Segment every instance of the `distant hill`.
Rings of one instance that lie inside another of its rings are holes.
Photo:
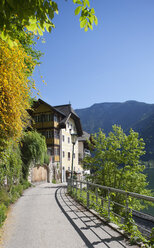
[[[140,136],[144,138],[146,145],[147,155],[146,153],[145,159],[154,159],[154,104],[149,104],[141,102],[133,101],[127,101],[123,103],[99,103],[95,104],[88,108],[82,109],[76,109],[75,111],[78,115],[80,117],[83,129],[89,133],[94,133],[99,131],[99,128],[103,129],[106,134],[112,129],[112,125],[116,124],[121,126],[126,133],[131,127],[134,130],[139,132]]]

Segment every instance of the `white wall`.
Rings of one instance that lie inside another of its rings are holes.
[[[71,139],[70,128],[72,131],[72,132],[76,133],[76,129],[75,124],[73,119],[69,118],[69,119],[66,125],[66,129],[62,129],[62,151],[62,169],[64,166],[65,170],[70,170],[71,172],[72,160],[72,147],[73,147]],[[75,159],[74,157],[73,161],[73,170],[75,170],[75,172],[81,171],[83,170],[81,166],[78,163],[78,156],[79,150],[78,146],[78,142],[77,140],[74,146]],[[68,160],[68,151],[70,154],[70,160]],[[65,156],[63,157],[63,151],[66,154],[64,154]],[[68,138],[69,140],[71,142],[68,142]],[[64,137],[64,142],[63,139],[63,135]]]

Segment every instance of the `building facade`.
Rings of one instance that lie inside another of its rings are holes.
[[[70,175],[71,171],[72,163],[73,158],[73,170],[75,175],[81,176],[83,172],[82,164],[79,158],[79,148],[80,150],[84,149],[84,143],[81,138],[83,134],[82,128],[81,126],[80,119],[77,115],[72,108],[70,104],[57,106],[52,106],[43,101],[44,100],[39,99],[38,101],[34,103],[33,111],[31,113],[34,121],[32,125],[34,129],[35,129],[43,135],[45,135],[48,152],[50,156],[50,170],[52,174],[51,177],[55,178],[59,181],[65,182]],[[76,134],[78,138],[74,146],[74,154],[72,154],[73,150],[73,146],[71,136],[72,132]]]

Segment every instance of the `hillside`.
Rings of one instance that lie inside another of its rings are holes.
[[[131,128],[140,133],[140,136],[143,137],[146,143],[146,147],[147,153],[146,158],[154,159],[154,151],[153,153],[154,147],[154,104],[149,104],[141,102],[133,101],[127,101],[123,103],[99,103],[95,104],[88,108],[82,109],[77,109],[75,110],[78,115],[81,119],[83,129],[89,133],[93,133],[98,132],[99,128],[103,129],[106,134],[112,129],[112,125],[116,124],[121,126],[126,133]]]

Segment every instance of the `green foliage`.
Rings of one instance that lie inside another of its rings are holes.
[[[6,206],[2,203],[2,205],[0,202],[0,226],[1,228],[2,224],[4,221],[6,217],[6,210],[7,210]]]
[[[79,15],[80,12],[81,14],[79,19],[80,21],[80,27],[83,28],[84,28],[85,32],[88,31],[89,27],[92,31],[93,29],[93,24],[97,25],[98,23],[97,17],[95,16],[95,12],[94,8],[91,8],[90,10],[90,4],[89,0],[73,0],[73,2],[78,5],[79,5],[75,10],[75,15]]]
[[[151,195],[151,191],[146,188],[148,184],[146,180],[146,175],[143,174],[144,166],[140,164],[140,158],[144,153],[144,144],[143,139],[139,139],[138,134],[131,129],[128,137],[119,126],[113,125],[113,132],[110,132],[107,137],[101,130],[97,134],[93,135],[91,144],[89,141],[89,146],[91,150],[92,157],[86,157],[84,161],[84,167],[90,169],[93,174],[89,177],[92,182],[106,186],[146,195]],[[129,198],[130,204],[134,209],[140,209],[144,207],[138,199]],[[112,195],[112,200],[116,199],[116,201],[122,204],[126,204],[126,198],[116,193],[115,195]],[[114,209],[117,212],[121,211],[120,208],[115,206]],[[105,197],[107,196],[105,192],[101,193]]]
[[[27,30],[31,32],[36,35],[43,35],[44,31],[50,32],[55,26],[52,21],[54,17],[55,13],[58,14],[58,6],[56,2],[49,0],[32,0],[34,1],[26,0],[7,0],[5,1],[0,1],[0,37],[4,40],[8,42],[11,46],[16,44],[14,39],[15,34],[14,33],[17,29],[21,32]],[[93,28],[93,23],[97,24],[97,20],[94,9],[90,9],[90,5],[89,0],[73,0],[74,4],[80,5],[76,8],[75,12],[76,16],[81,10],[80,22],[80,26],[86,30]]]
[[[154,245],[154,228],[152,228],[151,236],[150,237],[149,244],[152,248]]]
[[[16,184],[19,182],[22,175],[22,162],[20,154],[20,150],[18,144],[17,144],[13,141],[9,141],[7,144],[7,148],[3,151],[1,155],[0,166],[0,186],[1,188],[4,184],[5,179],[7,182],[8,187],[11,187],[11,185]]]
[[[13,185],[9,193],[10,195],[11,203],[13,203],[22,195],[23,189],[23,185],[19,184],[17,185]]]
[[[28,181],[23,179],[21,182],[22,187],[23,185],[23,190],[28,189],[30,186],[31,188],[31,183]]]
[[[52,179],[52,183],[55,184],[56,184],[56,179]]]
[[[6,208],[7,207],[9,206],[11,201],[10,198],[8,191],[7,192],[6,188],[1,188],[0,193],[0,204],[5,204]]]
[[[37,164],[35,163],[43,164],[44,162],[45,154],[47,153],[47,149],[46,144],[45,137],[35,131],[29,131],[24,133],[21,143],[21,155],[23,163],[23,169],[22,167],[23,175],[24,179],[27,179],[29,168],[31,163]]]
[[[144,154],[144,144],[143,139],[138,139],[138,134],[131,129],[128,137],[119,126],[113,125],[113,132],[110,132],[107,137],[101,130],[96,134],[92,136],[92,143],[88,142],[93,156],[85,158],[84,163],[85,168],[91,169],[94,173],[95,177],[94,180],[99,183],[103,185],[130,191],[135,191],[140,194],[144,189],[147,184],[145,180],[146,176],[141,173],[144,169],[144,166],[140,165],[139,158],[140,160],[140,156]],[[140,185],[140,181],[144,184],[142,188]],[[134,185],[131,184],[134,180]]]
[[[9,39],[13,37],[13,33],[15,28],[16,27],[20,24],[23,31],[26,27],[28,31],[32,31],[36,34],[42,35],[46,28],[47,32],[51,32],[51,28],[55,26],[52,22],[53,16],[54,18],[54,13],[58,13],[58,7],[56,3],[52,1],[48,0],[44,1],[45,0],[35,0],[31,1],[23,0],[22,1],[18,0],[14,0],[8,1],[9,0],[5,1],[1,1],[0,4],[0,14],[1,18],[0,21],[0,25],[1,37],[6,40],[10,41]]]
[[[140,242],[144,243],[145,246],[144,247],[150,248],[150,246],[148,244],[149,242],[142,234],[138,229],[139,228],[135,225],[135,221],[134,221],[132,216],[132,212],[130,210],[126,216],[124,223],[125,224],[119,224],[120,228],[125,231],[125,235],[126,234],[130,237],[130,241],[132,245],[133,244],[137,242],[139,243]]]
[[[89,190],[89,209],[93,209],[102,217],[108,222],[108,221],[114,223],[120,227],[130,239],[130,242],[133,244],[137,242],[141,242],[144,243],[144,247],[148,248],[153,247],[153,240],[154,234],[153,229],[151,235],[150,240],[147,240],[138,229],[132,217],[132,213],[133,212],[129,211],[123,215],[124,219],[124,223],[122,225],[121,222],[121,217],[116,216],[113,212],[113,203],[110,203],[110,215],[109,217],[108,206],[108,198],[107,198],[102,201],[102,197],[97,196],[99,197],[96,198],[96,196],[93,191]],[[81,192],[80,189],[72,188],[69,185],[68,189],[68,193],[74,198],[86,207],[87,207],[87,193],[83,188]]]
[[[50,156],[46,153],[45,152],[44,159],[44,163],[48,165],[50,161]]]

